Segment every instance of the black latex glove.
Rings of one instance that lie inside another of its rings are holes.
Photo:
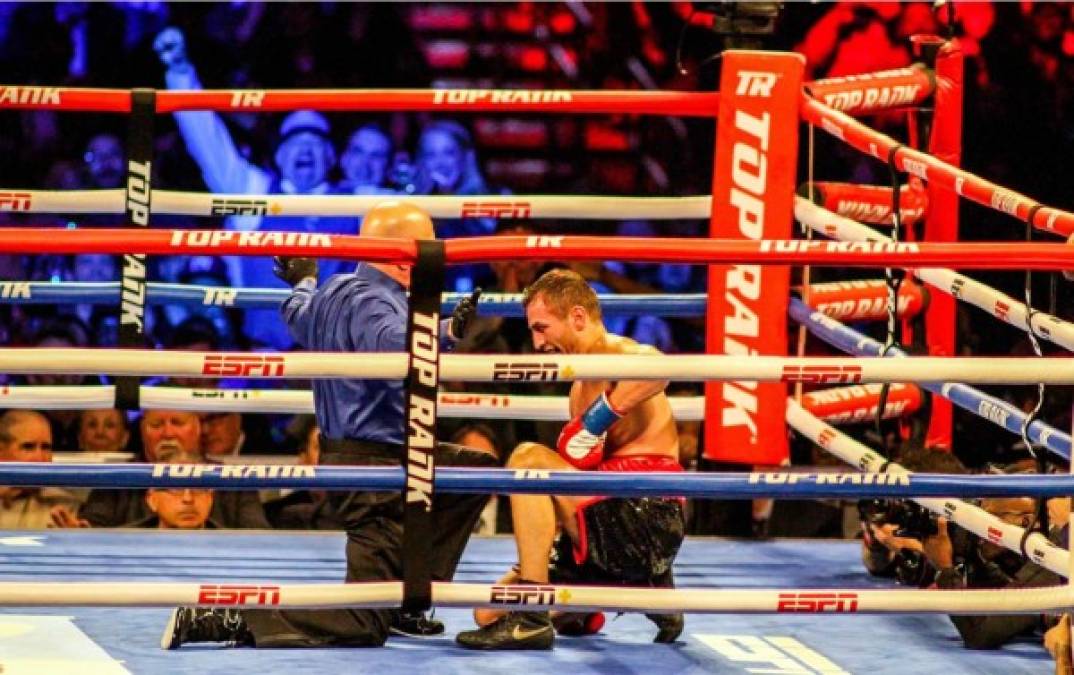
[[[482,292],[482,288],[476,288],[470,296],[459,301],[451,314],[450,335],[456,340],[461,340],[465,335],[466,330],[476,313],[478,300]]]
[[[274,267],[273,271],[275,275],[289,285],[293,287],[306,278],[311,277],[316,279],[318,275],[318,265],[316,259],[311,258],[275,256],[274,261]]]

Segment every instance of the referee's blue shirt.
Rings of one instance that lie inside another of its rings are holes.
[[[319,290],[311,280],[305,280],[296,286],[280,309],[293,339],[309,351],[352,352],[405,352],[406,327],[408,304],[406,291],[400,284],[366,263],[359,263],[354,273],[333,275]],[[314,400],[317,420],[322,434],[331,439],[351,439],[398,444],[404,443],[405,388],[402,380],[318,379],[313,381]],[[447,346],[447,319],[441,323],[441,347]]]

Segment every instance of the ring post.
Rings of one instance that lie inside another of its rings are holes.
[[[712,195],[711,237],[734,239],[789,239],[792,234],[793,200],[795,191],[800,97],[804,59],[800,54],[729,50],[723,56]],[[787,301],[790,283],[790,268],[745,264],[709,266],[707,353],[749,356],[787,354]],[[752,465],[781,465],[789,455],[785,427],[786,385],[780,382],[762,384],[746,381],[706,383],[705,457],[710,460]]]

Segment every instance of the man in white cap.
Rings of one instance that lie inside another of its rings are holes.
[[[229,194],[291,194],[314,195],[340,194],[345,192],[329,181],[329,173],[336,162],[336,152],[330,137],[330,124],[324,116],[312,110],[301,110],[288,114],[281,124],[274,160],[277,171],[271,172],[253,164],[239,152],[223,119],[217,113],[206,111],[185,111],[173,113],[189,152],[200,168],[210,191]],[[301,216],[270,217],[233,215],[226,219],[226,229],[246,231],[253,230],[314,232],[334,234],[357,234],[358,218]],[[202,89],[197,73],[187,56],[182,31],[168,27],[157,36],[154,47],[166,68],[165,81],[169,89]],[[253,338],[280,349],[290,347],[291,339],[275,310],[246,310],[244,331]],[[231,278],[238,287],[270,287],[278,285],[270,257],[228,259]],[[338,272],[350,271],[354,264],[336,260],[323,260],[321,264],[322,280]]]

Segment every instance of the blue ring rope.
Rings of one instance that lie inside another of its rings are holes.
[[[204,305],[240,309],[277,309],[290,293],[287,289],[259,288],[232,288],[148,282],[147,287],[147,302],[151,304]],[[120,299],[118,282],[89,283],[69,282],[52,283],[44,282],[0,282],[0,303],[15,304],[79,304],[116,305]],[[706,294],[599,295],[599,299],[605,314],[653,314],[668,317],[692,317],[703,316],[706,310]],[[521,294],[487,293],[479,300],[480,314],[488,316],[520,317],[525,316],[520,304]],[[442,312],[450,313],[457,302],[468,294],[444,293],[442,300]]]
[[[446,468],[436,471],[435,490],[446,493],[487,493],[638,496],[643,497],[750,498],[830,498],[897,497],[1066,496],[1074,493],[1074,475],[982,475],[839,473],[632,473]],[[1,463],[0,484],[14,486],[88,487],[105,488],[192,488],[242,490],[275,488],[343,490],[398,491],[403,487],[404,475],[402,467],[353,467],[274,465],[198,465]]]

